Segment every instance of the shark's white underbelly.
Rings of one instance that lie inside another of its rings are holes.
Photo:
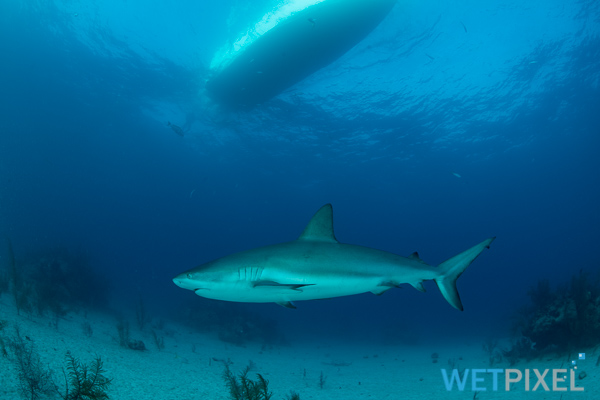
[[[252,282],[244,281],[240,281],[229,288],[224,288],[220,290],[199,290],[195,292],[200,296],[220,300],[243,302],[284,302],[330,298],[342,296],[353,295],[377,290],[381,282],[381,278],[372,278],[368,279],[362,278],[345,278],[343,284],[333,282],[310,284],[296,288],[289,286],[268,285],[260,286],[255,286]]]

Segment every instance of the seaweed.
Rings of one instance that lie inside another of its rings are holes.
[[[87,337],[92,337],[93,333],[93,330],[91,325],[88,321],[84,321],[81,325],[83,335]]]
[[[498,346],[498,342],[499,342],[497,338],[488,337],[482,346],[483,349],[486,353],[488,355],[489,365],[492,366],[502,361],[502,354]]]
[[[129,345],[130,338],[129,335],[129,325],[128,321],[123,318],[124,317],[120,316],[118,317],[117,318],[117,322],[116,326],[118,334],[119,340],[119,346],[127,348]]]
[[[151,330],[151,332],[153,336],[154,342],[158,350],[160,351],[164,349],[164,339],[161,335],[160,338],[154,330]]]
[[[564,285],[552,290],[547,280],[540,280],[535,287],[531,288],[528,292],[531,301],[529,306],[523,309],[517,327],[522,336],[510,349],[502,351],[511,364],[522,358],[531,359],[552,352],[564,354],[588,347],[592,347],[600,343],[600,284],[597,279],[592,281],[589,271],[581,270]]]
[[[261,374],[257,374],[257,379],[253,380],[248,377],[248,374],[252,368],[251,365],[246,366],[237,376],[234,375],[229,367],[229,365],[225,363],[225,369],[223,375],[224,379],[232,400],[269,400],[272,398],[272,394],[268,389],[268,381]]]
[[[150,318],[146,310],[144,301],[142,297],[140,296],[139,300],[136,305],[135,312],[137,324],[140,331],[144,330],[144,329],[146,325],[150,320]]]
[[[323,389],[325,385],[327,377],[324,374],[322,370],[319,377],[319,382],[318,382],[320,389]]]
[[[18,270],[16,264],[14,252],[12,245],[11,239],[7,239],[7,244],[9,268],[10,282],[12,285],[13,293],[14,295],[15,290],[20,286],[21,282],[21,278]]]
[[[536,286],[529,289],[527,293],[534,307],[539,308],[543,308],[549,305],[554,299],[554,294],[551,290],[549,280],[547,279],[542,279],[538,281]]]
[[[38,314],[42,316],[49,312],[52,317],[52,323],[55,328],[58,328],[59,320],[65,316],[68,312],[68,305],[72,305],[69,292],[67,288],[64,284],[65,280],[64,272],[61,264],[57,259],[53,258],[48,259],[42,258],[31,266],[35,269],[30,280],[33,285],[34,294],[32,299]]]
[[[3,265],[1,266],[0,267],[0,295],[4,292],[8,292],[10,285],[9,273],[8,268]]]
[[[8,288],[14,299],[16,310],[19,315],[23,312],[30,314],[35,310],[40,317],[49,313],[53,316],[53,325],[57,326],[59,320],[71,310],[83,307],[99,307],[105,305],[108,292],[108,280],[104,277],[99,275],[93,270],[87,257],[82,253],[73,253],[63,249],[52,249],[26,254],[25,261],[17,263],[11,241],[8,239],[8,269],[6,275],[8,283]],[[0,292],[3,284],[4,274],[0,272]]]
[[[93,362],[89,365],[83,364],[68,351],[65,356],[67,367],[67,372],[63,371],[65,382],[64,392],[59,395],[64,400],[101,400],[109,398],[106,392],[112,380],[105,376],[101,357],[97,356]]]
[[[449,358],[448,360],[448,364],[451,370],[452,370],[456,369],[458,373],[459,377],[463,378],[466,370],[464,367],[460,367],[457,359],[455,358]],[[462,361],[462,357],[458,359]]]
[[[537,355],[534,341],[533,343],[530,338],[523,336],[516,340],[513,344],[509,350],[502,350],[502,354],[505,359],[509,362],[510,366],[514,365],[521,359],[525,359],[529,361]]]
[[[33,282],[36,290],[38,307],[42,309],[46,308],[54,314],[58,312],[65,312],[69,309],[84,307],[89,308],[99,308],[105,304],[108,293],[108,281],[105,277],[98,274],[91,266],[91,262],[88,256],[82,251],[74,252],[61,248],[41,251],[38,255],[34,255],[30,267]]]
[[[25,283],[22,275],[23,275],[21,268],[17,268],[17,263],[15,257],[14,251],[12,246],[12,242],[8,238],[8,263],[9,270],[8,272],[9,288],[13,296],[17,314],[20,315],[22,310],[30,314],[32,310],[31,297],[32,290],[31,285]]]
[[[64,386],[62,392],[53,379],[52,371],[43,364],[33,340],[27,336],[22,335],[19,326],[15,325],[14,334],[10,337],[6,338],[7,346],[10,351],[6,355],[15,368],[18,380],[18,390],[21,397],[25,399],[34,400],[57,395],[64,400],[101,400],[108,399],[106,391],[112,380],[105,377],[102,360],[98,357],[88,365],[80,363],[70,352],[66,352],[66,372],[63,368]],[[0,331],[4,328],[5,324],[1,324]]]
[[[3,320],[0,320],[0,352],[4,357],[8,357],[8,354],[4,336],[3,337],[2,333],[4,329],[7,325],[7,321]]]
[[[17,373],[18,381],[18,390],[21,397],[25,399],[36,400],[52,393],[55,389],[52,379],[51,371],[44,366],[33,342],[27,337],[22,336],[18,325],[16,325],[14,335],[7,339],[8,347],[11,352],[9,359],[14,365]]]

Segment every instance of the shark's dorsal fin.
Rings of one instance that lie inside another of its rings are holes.
[[[334,235],[333,226],[333,219],[332,204],[326,204],[319,209],[314,215],[298,239],[299,240],[339,243]]]
[[[425,264],[425,263],[419,256],[418,252],[413,252],[408,258],[413,260],[418,261],[421,263]]]

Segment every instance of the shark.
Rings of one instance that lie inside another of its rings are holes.
[[[331,204],[326,204],[316,212],[300,236],[294,241],[266,246],[235,253],[209,262],[179,274],[172,280],[178,287],[190,290],[199,296],[211,299],[237,302],[260,303],[273,302],[288,308],[296,308],[295,301],[333,298],[370,292],[376,295],[381,295],[391,289],[407,284],[424,293],[423,281],[434,280],[447,303],[462,312],[463,306],[455,282],[470,264],[494,241],[495,237],[490,238],[435,266],[427,265],[415,251],[407,258],[390,252],[357,245],[340,243],[335,237],[333,227],[333,209]]]

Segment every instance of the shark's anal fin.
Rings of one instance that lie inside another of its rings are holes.
[[[421,292],[426,292],[426,291],[421,281],[416,283],[411,283],[411,284],[413,287]]]
[[[277,304],[290,309],[296,309],[297,307],[290,301],[283,301],[275,303]]]
[[[334,235],[333,226],[333,213],[331,204],[326,204],[317,211],[311,219],[298,240],[329,242],[332,243],[339,243]]]
[[[315,284],[283,284],[278,282],[265,280],[261,280],[253,282],[253,287],[271,287],[284,288],[288,288],[292,290],[301,291],[302,287],[314,285]]]

